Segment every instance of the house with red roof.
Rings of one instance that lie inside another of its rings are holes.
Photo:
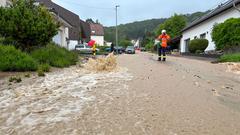
[[[104,46],[104,28],[101,24],[97,23],[88,23],[90,24],[91,36],[91,40],[92,40],[96,41],[96,45],[97,44],[100,46]]]

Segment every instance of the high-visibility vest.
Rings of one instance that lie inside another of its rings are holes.
[[[92,48],[94,52],[95,50],[96,52],[96,45],[94,44]]]
[[[162,41],[161,47],[162,46],[163,47],[167,47],[167,43],[170,39],[170,36],[166,34],[164,36],[163,34],[159,36],[159,39],[163,40]]]

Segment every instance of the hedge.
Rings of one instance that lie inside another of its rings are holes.
[[[71,52],[64,48],[60,47],[59,46],[54,44],[55,43],[50,43],[45,47],[35,50],[31,53],[31,56],[39,62],[39,64],[49,64],[50,66],[63,68],[64,67],[68,67],[72,65],[75,65],[78,60],[78,56],[77,53]]]
[[[207,48],[209,43],[207,39],[195,39],[190,41],[189,50],[191,53],[197,53],[204,52],[206,48]]]
[[[212,34],[212,38],[216,45],[216,48],[219,50],[227,50],[233,47],[240,46],[240,18],[233,18],[226,20],[224,23],[216,24],[213,29]]]
[[[15,46],[8,46],[0,45],[0,70],[3,71],[36,71],[38,67],[38,65],[36,61],[30,56],[26,53],[22,52],[14,47]]]

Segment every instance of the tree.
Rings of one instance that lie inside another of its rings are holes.
[[[92,24],[96,23],[90,18],[86,19],[86,22],[89,23],[94,23]]]
[[[50,13],[49,13],[47,9],[41,6],[35,6],[34,4],[34,0],[15,0],[10,8],[5,8],[1,7],[0,10],[0,36],[1,36],[7,39],[10,39],[16,42],[16,47],[26,51],[32,50],[30,49],[37,46],[44,46],[51,41],[53,37],[57,34],[58,24],[54,20]]]
[[[141,43],[143,47],[146,47],[146,45],[153,44],[154,44],[154,42],[155,36],[153,32],[146,31],[143,38],[142,43]]]
[[[127,46],[132,46],[133,45],[130,40],[125,39],[120,41],[120,46],[124,47],[125,48],[129,47]]]
[[[167,30],[167,32],[171,37],[172,38],[176,37],[177,36],[181,35],[181,30],[185,27],[187,23],[186,18],[182,15],[178,15],[176,14],[167,20],[162,24],[160,24],[156,31],[156,34],[159,35],[160,35],[162,30]]]
[[[230,49],[234,47],[239,47],[240,45],[240,18],[233,18],[226,20],[224,23],[216,24],[213,29],[212,34],[212,38],[216,45],[216,48],[219,50],[223,49],[226,50]]]

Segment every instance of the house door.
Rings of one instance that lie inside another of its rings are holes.
[[[185,40],[185,53],[189,52],[190,39],[186,39],[188,40]]]

